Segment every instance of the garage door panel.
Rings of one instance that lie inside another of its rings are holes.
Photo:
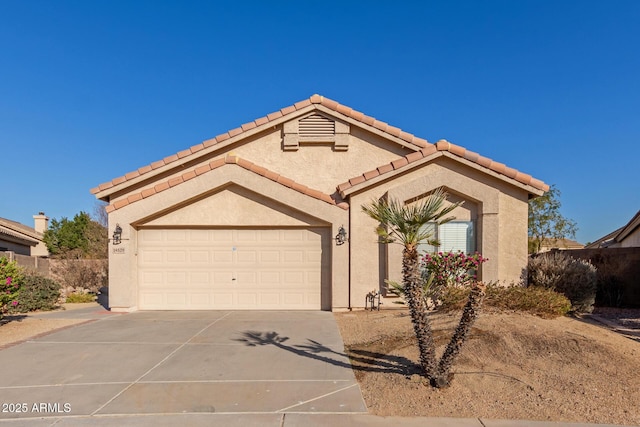
[[[322,237],[321,232],[307,229],[173,230],[154,230],[139,231],[139,300],[141,309],[321,309],[322,267]]]

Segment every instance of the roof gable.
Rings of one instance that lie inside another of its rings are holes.
[[[322,96],[314,95],[309,98],[231,130],[199,144],[93,188],[91,192],[98,198],[108,200],[112,194],[128,195],[111,206],[127,204],[129,200],[135,199],[164,186],[162,182],[133,195],[126,194],[132,187],[151,184],[154,178],[174,173],[181,167],[188,167],[199,161],[206,161],[207,156],[224,153],[225,148],[279,125],[283,125],[283,151],[296,151],[301,143],[328,142],[333,144],[334,151],[342,151],[348,148],[347,138],[342,137],[349,134],[349,125],[357,126],[414,152],[357,176],[337,186],[342,197],[360,187],[373,184],[384,174],[384,180],[400,169],[414,167],[437,156],[446,156],[467,164],[527,190],[531,196],[538,196],[548,190],[549,186],[531,176],[444,140],[434,144]],[[175,183],[186,176],[194,177],[193,173],[203,167],[201,166],[167,181]],[[207,164],[218,162],[225,159],[216,159]]]
[[[358,126],[382,137],[391,142],[415,151],[430,145],[426,140],[415,136],[398,128],[319,95],[314,95],[309,98],[250,122],[172,155],[95,187],[91,191],[97,198],[106,199],[113,193],[124,190],[129,186],[165,173],[175,168],[221,150],[228,146],[250,137],[274,126],[280,125],[300,117],[304,120],[316,114],[325,117],[331,117],[342,123]],[[338,151],[342,149],[340,143],[337,143]]]
[[[400,158],[357,176],[337,186],[337,190],[343,198],[356,191],[361,190],[391,177],[396,173],[401,173],[405,171],[431,161],[438,157],[446,156],[467,164],[525,189],[535,196],[541,195],[549,189],[548,185],[541,181],[534,178],[530,175],[526,174],[473,152],[444,140],[440,140],[435,144],[430,144],[425,148]]]

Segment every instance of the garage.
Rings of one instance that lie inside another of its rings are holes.
[[[327,288],[326,275],[323,271],[323,238],[327,234],[323,228],[306,227],[294,228],[246,228],[183,229],[142,229],[138,231],[138,294],[139,308],[145,310],[197,310],[220,309],[305,310],[321,310],[323,289]]]

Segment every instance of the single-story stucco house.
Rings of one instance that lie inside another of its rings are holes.
[[[540,180],[446,141],[429,142],[324,97],[314,96],[91,189],[96,198],[108,202],[109,232],[122,231],[110,244],[109,265],[109,303],[113,311],[191,309],[288,309],[339,310],[364,306],[367,293],[385,288],[385,279],[399,280],[401,273],[401,248],[397,245],[379,245],[375,231],[378,224],[362,212],[361,206],[381,197],[393,197],[412,204],[439,187],[445,187],[451,202],[465,201],[454,213],[456,220],[437,229],[442,249],[480,252],[491,261],[482,266],[481,278],[486,281],[518,281],[527,261],[527,200],[542,195],[549,187]]]

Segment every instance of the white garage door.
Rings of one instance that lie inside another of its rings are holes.
[[[255,309],[321,309],[322,267],[321,231],[309,229],[228,229],[203,230],[194,229],[142,229],[138,234],[139,308],[150,310]]]

